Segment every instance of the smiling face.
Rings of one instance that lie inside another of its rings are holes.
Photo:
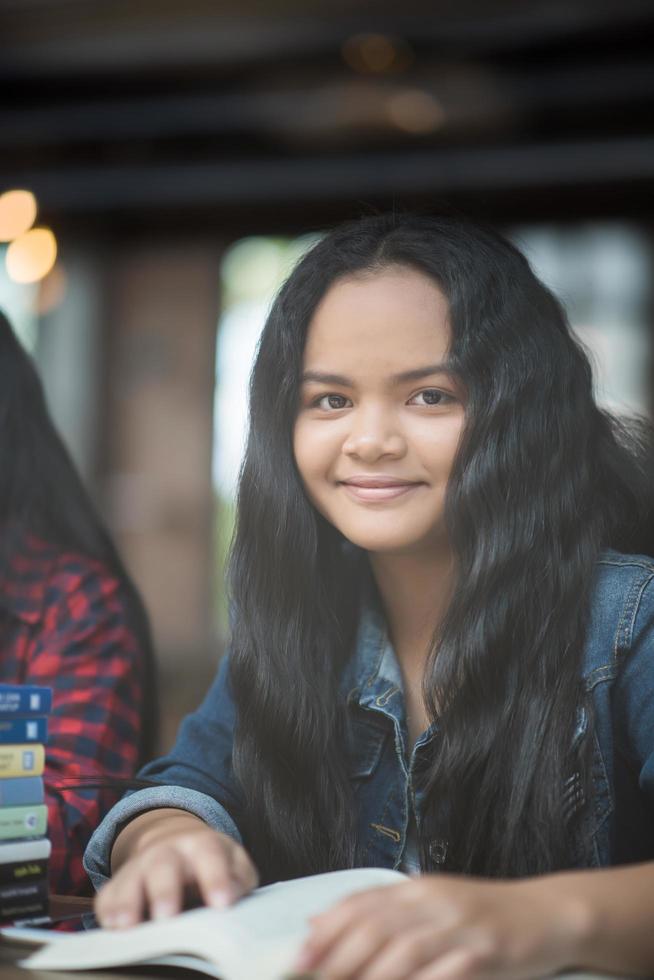
[[[315,508],[351,542],[372,553],[402,553],[447,548],[443,524],[444,503],[447,484],[464,425],[464,392],[460,383],[447,371],[446,362],[450,341],[447,300],[431,278],[410,268],[394,267],[383,271],[340,280],[325,294],[310,323],[304,353],[300,405],[294,431],[294,455],[305,489]]]

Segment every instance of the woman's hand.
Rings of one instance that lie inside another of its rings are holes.
[[[98,893],[95,904],[96,914],[101,926],[123,928],[133,925],[145,918],[160,919],[169,917],[179,912],[187,900],[199,900],[207,905],[220,908],[227,906],[255,888],[258,883],[258,874],[245,849],[231,838],[210,828],[200,819],[184,811],[167,809],[151,811],[134,819],[119,835],[114,846],[119,856],[118,862],[112,859],[112,865],[118,868],[111,879]]]
[[[419,876],[401,884],[365,891],[344,900],[325,913],[312,919],[312,931],[295,968],[300,972],[314,970],[328,980],[456,980],[477,978],[511,980],[541,977],[575,965],[579,945],[590,929],[590,915],[584,903],[568,897],[558,881],[564,875],[509,881],[495,881],[440,875]]]

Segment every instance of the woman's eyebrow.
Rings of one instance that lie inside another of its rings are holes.
[[[342,375],[317,371],[304,371],[300,377],[300,384],[312,382],[324,384],[333,384],[341,386],[353,386],[354,382],[350,379]]]
[[[445,361],[413,369],[396,374],[391,377],[391,381],[396,384],[419,380],[423,378],[434,374],[451,373],[451,369]]]
[[[400,384],[421,379],[434,374],[446,373],[450,371],[446,362],[440,362],[404,371],[393,375],[389,379],[392,384]],[[353,387],[355,382],[346,376],[333,373],[310,370],[302,373],[300,380],[301,384],[313,382],[323,384],[333,384],[346,387]]]

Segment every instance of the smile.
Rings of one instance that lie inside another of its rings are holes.
[[[401,497],[425,485],[420,482],[404,482],[396,480],[364,478],[340,482],[340,486],[356,501],[365,503],[384,502]]]

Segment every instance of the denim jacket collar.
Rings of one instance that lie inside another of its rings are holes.
[[[356,638],[354,654],[344,673],[341,685],[341,695],[350,704],[358,704],[362,709],[381,710],[402,724],[405,719],[404,688],[401,670],[389,636],[386,621],[378,604],[370,599],[365,603],[360,619]],[[577,721],[572,744],[577,745],[585,733],[588,725],[587,710],[581,705],[577,712]]]
[[[368,602],[364,607],[359,623],[353,656],[344,672],[341,688],[342,693],[349,703],[357,703],[363,708],[383,707],[392,700],[403,701],[403,684],[400,668],[390,640],[382,611],[375,604]]]

